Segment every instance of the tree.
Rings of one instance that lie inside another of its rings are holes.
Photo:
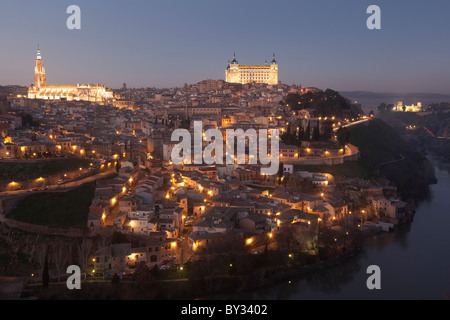
[[[81,270],[83,271],[87,271],[87,268],[89,264],[89,258],[91,251],[92,245],[92,241],[89,239],[83,239],[79,245],[78,248],[78,258]]]
[[[377,108],[378,111],[391,111],[393,109],[394,105],[392,104],[381,103]]]
[[[45,258],[44,265],[42,275],[42,279],[43,287],[47,288],[49,285],[49,277],[48,260],[48,256],[46,253]]]
[[[348,129],[345,127],[341,127],[337,130],[336,134],[338,143],[340,147],[345,147],[349,142],[350,137],[350,133]]]
[[[333,125],[332,121],[328,120],[325,120],[323,124],[323,134],[322,136],[324,140],[330,140],[332,136],[333,132]]]
[[[128,237],[126,234],[122,233],[119,231],[114,231],[112,235],[111,242],[111,244],[113,244],[128,243],[129,241]]]
[[[320,136],[319,125],[318,125],[314,127],[312,135],[312,139],[313,141],[317,141],[320,140]]]
[[[117,267],[117,270],[121,279],[125,270],[126,264],[125,258],[129,253],[129,251],[131,247],[130,243],[121,243],[119,244],[115,244],[111,245],[112,250],[118,258],[119,259],[119,263]]]
[[[279,163],[279,168],[277,174],[278,178],[278,182],[280,185],[284,176],[284,166],[282,162]]]
[[[102,261],[103,274],[103,278],[105,278],[106,262],[106,258],[107,248],[110,244],[107,237],[103,237],[101,241],[101,247],[103,256],[101,257]]]
[[[286,105],[290,107],[294,111],[302,109],[313,109],[315,113],[323,116],[333,117],[331,116],[340,117],[344,115],[357,116],[358,113],[363,113],[359,105],[352,104],[350,100],[342,96],[336,91],[329,89],[324,90],[326,91],[308,92],[302,95],[289,93],[285,99]]]
[[[314,248],[317,244],[317,225],[313,224],[307,228],[294,224],[288,223],[283,225],[282,225],[280,230],[276,233],[275,238],[277,245],[279,249],[289,251],[300,252]]]
[[[117,273],[114,273],[112,280],[112,284],[116,285],[119,284],[120,280],[120,278]]]
[[[39,265],[41,273],[43,271],[46,259],[47,253],[47,244],[44,239],[44,242],[39,243],[36,247],[34,253],[34,257],[36,261]]]
[[[297,146],[301,146],[301,143],[304,138],[305,134],[303,127],[300,127],[297,133],[296,140],[296,144]]]
[[[304,138],[306,141],[310,141],[311,135],[311,128],[310,123],[309,121],[306,129]]]
[[[57,272],[58,282],[59,280],[60,274],[62,274],[65,269],[67,265],[67,260],[68,262],[71,247],[66,244],[62,242],[56,242],[54,246],[52,251],[53,255],[53,261]]]

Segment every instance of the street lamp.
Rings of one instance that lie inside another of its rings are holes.
[[[363,216],[365,212],[363,209],[361,212],[362,213],[361,218],[361,225],[360,223],[361,227],[361,230],[363,230],[363,217],[365,216]]]

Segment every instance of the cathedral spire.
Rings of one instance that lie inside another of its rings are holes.
[[[39,43],[38,45],[37,54],[37,58],[35,59],[39,60],[42,60],[41,53],[40,54]]]
[[[35,66],[34,85],[39,89],[42,87],[46,86],[46,77],[44,65],[41,55],[39,47],[39,43],[38,45],[37,56]]]

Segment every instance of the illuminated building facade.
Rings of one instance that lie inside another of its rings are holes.
[[[278,85],[278,64],[275,58],[275,53],[270,65],[264,64],[266,65],[239,65],[235,55],[233,56],[233,60],[228,63],[225,73],[225,78],[226,82],[231,83],[238,83],[242,84],[251,83],[263,83],[271,85]]]
[[[402,112],[421,112],[422,110],[422,103],[420,102],[417,103],[417,105],[411,104],[413,105],[406,105],[401,101],[400,101],[393,107],[393,111]]]
[[[59,101],[86,101],[95,102],[101,104],[112,102],[113,98],[113,92],[104,85],[95,84],[79,85],[81,84],[73,85],[48,85],[44,65],[39,48],[38,48],[35,66],[34,81],[28,89],[28,99],[39,99]]]

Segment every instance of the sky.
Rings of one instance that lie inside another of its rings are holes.
[[[450,93],[450,25],[447,20],[450,13],[450,0],[421,1],[415,0],[290,0],[239,0],[165,0],[157,1],[147,0],[109,1],[89,0],[2,0],[0,4],[0,85],[29,85],[33,80],[34,66],[38,43],[43,58],[49,84],[99,83],[118,89],[125,82],[128,87],[178,87],[208,79],[224,79],[227,61],[235,55],[240,64],[264,64],[265,59],[270,61],[274,52],[279,65],[279,80],[284,83],[346,91]],[[78,5],[81,10],[81,30],[69,30],[65,24],[70,15],[65,12],[69,5]],[[374,4],[381,8],[381,30],[369,30],[366,26],[368,7]]]

